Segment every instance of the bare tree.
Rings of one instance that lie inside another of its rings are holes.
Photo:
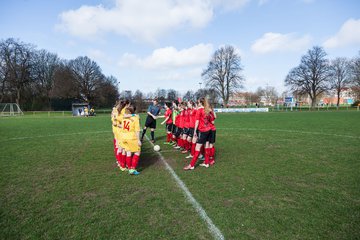
[[[157,96],[154,92],[148,92],[147,94],[146,92],[146,97],[144,98],[148,99],[152,99]]]
[[[330,76],[329,65],[329,61],[325,58],[327,54],[321,47],[316,46],[308,51],[306,55],[302,56],[300,65],[292,69],[287,76],[285,80],[285,85],[290,86],[292,91],[295,91],[301,94],[308,94],[311,99],[313,108],[316,104],[317,96],[322,93],[328,90]]]
[[[122,92],[121,90],[120,97],[120,98],[125,99],[131,100],[133,96],[132,93],[132,91],[130,90],[123,90]]]
[[[0,56],[2,64],[2,71],[4,74],[4,79],[3,84],[8,83],[8,90],[15,93],[16,97],[15,98],[17,104],[20,104],[21,94],[25,87],[31,80],[30,75],[31,61],[33,49],[34,48],[32,45],[28,44],[10,38],[0,42]]]
[[[197,100],[195,99],[195,95],[193,91],[189,90],[190,91],[187,91],[183,97],[184,100],[188,101],[192,100],[193,101]]]
[[[102,73],[100,68],[97,63],[86,57],[79,57],[74,60],[69,61],[68,65],[73,75],[75,81],[79,89],[80,96],[87,102],[92,103],[94,99],[95,95],[94,95],[96,88],[100,86],[105,77]]]
[[[353,59],[351,63],[351,71],[352,75],[351,88],[354,93],[355,93],[358,100],[360,99],[360,50],[358,56]]]
[[[205,88],[200,88],[202,89],[198,89],[195,93],[194,96],[195,100],[196,100],[202,97],[206,97],[207,95],[207,89]]]
[[[167,94],[167,100],[172,101],[177,99],[177,95],[178,95],[176,91],[177,90],[172,89],[168,89]]]
[[[330,80],[330,88],[335,90],[337,95],[337,109],[339,106],[340,100],[340,96],[341,92],[344,88],[348,86],[351,81],[351,68],[350,61],[345,58],[337,58],[333,60],[332,59],[330,66],[331,77]]]
[[[112,107],[116,101],[119,97],[118,86],[118,82],[115,76],[108,76],[110,77],[105,77],[101,82],[99,86],[95,89],[94,94],[94,101],[93,105],[97,106],[98,108],[99,106],[106,107]]]
[[[6,95],[8,88],[8,71],[5,60],[1,54],[0,59],[0,103],[2,102]]]
[[[155,93],[155,94],[159,101],[162,101],[160,102],[164,101],[165,98],[166,100],[167,94],[167,90],[158,88]]]
[[[240,56],[236,52],[235,48],[232,46],[225,46],[215,51],[206,69],[202,72],[202,76],[205,81],[207,87],[214,89],[219,94],[222,99],[224,105],[226,106],[229,100],[230,95],[235,91],[241,87],[244,80],[241,74],[242,69]]]
[[[267,86],[264,88],[259,87],[256,92],[256,95],[264,98],[265,102],[268,104],[275,105],[276,102],[278,98],[278,93],[275,88],[276,87],[271,86]]]
[[[351,63],[352,82],[354,85],[360,88],[360,50],[359,53],[357,57],[355,57]]]
[[[55,73],[60,64],[60,61],[56,54],[51,53],[45,50],[41,50],[39,51],[35,51],[33,57],[31,72],[31,76],[34,80],[35,87],[38,93],[39,97],[45,97],[47,102],[49,110],[51,106],[50,94],[54,84]]]
[[[143,101],[144,97],[144,95],[140,90],[136,90],[133,96],[133,101],[136,107],[137,111],[138,112],[142,112],[142,110],[146,108],[146,107]]]
[[[208,98],[209,103],[214,106],[216,104],[219,102],[218,99],[218,95],[216,90],[215,89],[211,89],[203,88],[202,89],[198,89],[198,90],[194,95],[195,100],[201,98],[201,97],[205,97]]]
[[[51,90],[50,96],[53,98],[60,98],[64,99],[69,98],[79,98],[80,96],[79,90],[75,81],[71,70],[68,65],[66,61],[61,61],[59,65],[56,69],[54,73],[54,81],[53,86]]]

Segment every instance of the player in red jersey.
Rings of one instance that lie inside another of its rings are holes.
[[[190,116],[191,106],[189,106],[189,102],[185,102],[182,104],[184,104],[183,123],[184,129],[182,139],[183,149],[181,152],[184,154],[191,150],[191,146],[188,140],[187,141],[190,131]]]
[[[165,108],[165,112],[164,116],[158,116],[158,118],[164,117],[166,119],[161,123],[162,125],[166,123],[166,127],[167,135],[166,142],[163,143],[166,144],[170,144],[170,142],[172,138],[173,121],[172,116],[172,111],[170,107],[170,103],[166,103],[164,106]]]
[[[193,170],[200,154],[201,148],[205,143],[205,162],[199,165],[207,168],[209,167],[210,159],[209,142],[211,135],[211,128],[210,124],[211,118],[211,114],[210,116],[211,109],[206,98],[200,98],[198,101],[199,106],[196,115],[196,119],[194,131],[194,135],[198,136],[197,144],[196,144],[194,156],[193,156],[192,160],[188,166],[184,167],[184,170]]]
[[[195,153],[195,149],[197,140],[197,136],[194,131],[196,119],[197,108],[196,104],[192,101],[191,102],[192,108],[190,112],[190,133],[188,139],[188,141],[190,141],[191,148],[190,153],[186,158],[191,158],[193,157]]]
[[[177,124],[176,120],[178,113],[179,115],[178,108],[178,102],[179,101],[175,100],[172,103],[171,110],[172,108],[172,123],[173,121],[172,130],[172,138],[170,144],[170,145],[175,146],[177,141],[176,140],[176,135],[175,137],[177,130]]]
[[[216,139],[216,133],[215,120],[217,116],[216,115],[215,111],[212,108],[212,111],[210,113],[211,133],[211,135],[209,141],[210,162],[208,163],[211,165],[215,164],[215,146],[214,146]]]
[[[177,145],[173,148],[177,149],[182,150],[183,146],[182,135],[183,135],[184,123],[184,107],[183,103],[182,103],[178,105],[179,114],[176,117],[177,128],[177,132],[176,132],[175,136],[177,140]]]
[[[185,150],[181,152],[183,153],[190,153],[190,155],[185,158],[190,158],[192,145],[192,141],[194,130],[195,124],[194,109],[194,105],[193,101],[188,101],[187,104],[187,110],[185,120],[186,118],[186,128],[185,132],[186,134],[183,139],[184,139],[185,143]]]

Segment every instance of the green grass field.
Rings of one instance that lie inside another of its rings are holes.
[[[186,164],[184,155],[162,144],[165,138],[165,130],[159,124],[156,136],[162,148],[162,154],[166,160],[227,239],[360,239],[360,112],[354,111],[330,112],[298,112],[219,114],[217,121],[217,163],[209,169],[200,168],[187,172],[181,170]],[[113,153],[110,117],[103,115],[92,118],[53,117],[28,115],[22,117],[0,118],[0,239],[212,239],[206,224],[188,201],[159,158],[152,150],[150,143],[145,142],[140,162],[141,176],[131,176],[116,169]]]

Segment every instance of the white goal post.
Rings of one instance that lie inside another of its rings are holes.
[[[21,109],[18,104],[14,103],[0,103],[0,116],[16,116],[23,115],[23,113]]]

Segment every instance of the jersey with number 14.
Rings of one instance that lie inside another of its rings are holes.
[[[140,132],[140,129],[139,116],[138,115],[128,118],[123,118],[122,123],[122,136],[121,134],[122,139],[127,140],[133,140],[137,139],[137,132]]]

